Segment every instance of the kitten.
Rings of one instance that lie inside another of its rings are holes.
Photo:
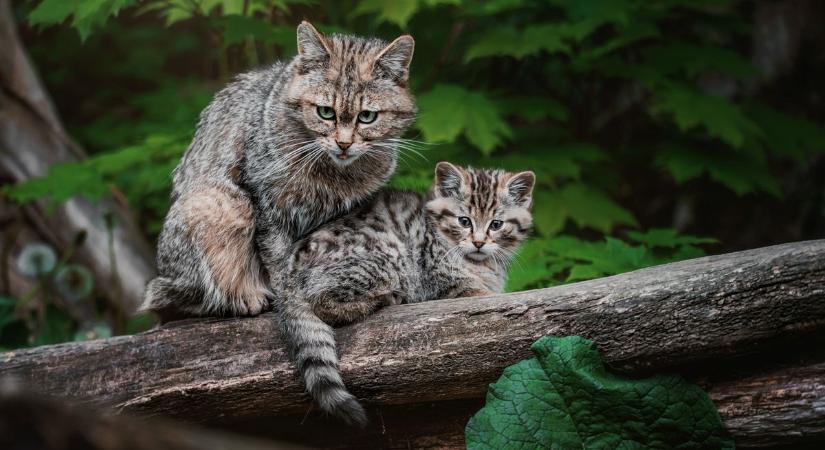
[[[506,281],[507,267],[520,243],[528,236],[532,225],[530,210],[535,177],[532,172],[510,173],[498,170],[463,169],[442,161],[437,165],[434,184],[427,199],[415,193],[388,189],[382,190],[369,202],[346,216],[325,225],[297,243],[287,272],[289,281],[276,304],[287,340],[291,343],[294,358],[308,390],[324,411],[337,415],[349,423],[363,424],[367,421],[364,411],[354,396],[347,391],[337,367],[338,362],[332,325],[344,324],[363,318],[383,305],[420,302],[437,299],[486,295],[501,292]]]
[[[201,115],[194,140],[173,174],[172,204],[160,233],[157,257],[159,276],[149,283],[142,309],[157,312],[163,321],[183,316],[257,314],[267,305],[271,286],[280,283],[291,245],[314,228],[345,213],[371,197],[395,171],[399,138],[412,121],[416,110],[408,86],[408,70],[415,43],[410,36],[401,36],[391,43],[345,35],[322,36],[306,21],[297,28],[298,55],[291,61],[241,75],[218,94]]]

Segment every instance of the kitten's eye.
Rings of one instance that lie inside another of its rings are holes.
[[[362,110],[358,115],[358,121],[365,124],[371,123],[375,121],[377,117],[377,111]]]
[[[460,216],[462,217],[458,217],[458,221],[461,226],[465,228],[470,228],[472,225],[471,219],[465,216]]]
[[[335,112],[333,108],[326,106],[318,106],[316,110],[319,117],[326,120],[331,120],[335,118]]]
[[[494,220],[490,222],[489,229],[493,231],[499,230],[503,225],[503,222],[500,220]]]

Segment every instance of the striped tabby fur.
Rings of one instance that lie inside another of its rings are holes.
[[[408,69],[415,44],[410,36],[402,36],[392,42],[342,35],[322,36],[306,21],[297,28],[298,54],[293,60],[242,75],[217,94],[201,116],[193,141],[173,174],[172,203],[158,241],[158,276],[148,284],[143,309],[156,312],[165,320],[185,316],[258,314],[268,304],[269,292],[281,282],[292,244],[316,227],[367,201],[395,171],[399,139],[415,116],[415,105],[407,87]],[[360,112],[378,112],[369,123],[357,120]],[[334,114],[325,118],[318,107],[326,108]]]
[[[486,295],[502,291],[511,259],[520,243],[528,236],[532,225],[530,210],[535,178],[533,172],[509,173],[498,170],[463,169],[442,161],[437,165],[435,182],[427,199],[413,192],[384,189],[363,205],[348,215],[325,225],[297,243],[288,270],[288,282],[275,307],[281,312],[285,334],[292,347],[294,359],[308,390],[324,411],[339,416],[349,423],[363,424],[367,421],[364,411],[354,396],[347,391],[337,367],[338,361],[332,325],[344,324],[363,318],[384,305],[419,302],[437,299]]]

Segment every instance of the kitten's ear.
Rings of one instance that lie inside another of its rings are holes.
[[[303,60],[310,61],[326,60],[330,55],[330,51],[326,40],[308,21],[304,21],[297,27],[297,44],[298,52]]]
[[[442,197],[455,197],[460,195],[464,182],[464,173],[460,168],[448,162],[440,162],[436,165],[435,174],[435,180],[434,187],[437,194]]]
[[[386,46],[379,54],[376,59],[374,66],[374,70],[378,76],[385,76],[395,80],[401,84],[406,84],[409,72],[409,68],[413,55],[415,43],[413,38],[409,35],[402,35]]]
[[[524,171],[514,175],[507,181],[506,188],[508,197],[512,199],[517,205],[530,208],[532,201],[532,193],[535,182],[535,174],[531,171]]]

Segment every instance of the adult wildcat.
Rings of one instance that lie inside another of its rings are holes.
[[[314,228],[345,213],[371,197],[395,171],[398,139],[413,120],[416,106],[406,84],[415,41],[407,35],[390,42],[344,35],[322,36],[306,21],[297,28],[298,54],[293,60],[242,75],[217,94],[202,114],[194,139],[173,175],[172,204],[160,233],[157,258],[159,275],[148,284],[143,309],[156,312],[165,320],[182,316],[258,314],[267,305],[270,287],[279,283],[292,244]]]
[[[437,165],[434,183],[427,199],[415,193],[386,189],[381,191],[370,201],[346,216],[324,225],[297,243],[289,264],[285,289],[276,295],[276,305],[287,340],[291,345],[294,359],[309,392],[324,411],[338,416],[350,423],[363,424],[367,421],[365,412],[354,396],[347,391],[339,372],[334,334],[330,325],[347,323],[362,318],[384,305],[418,302],[437,299],[485,295],[503,291],[509,263],[519,245],[529,234],[532,224],[530,210],[535,177],[532,172],[510,173],[498,170],[463,169],[442,161]]]

